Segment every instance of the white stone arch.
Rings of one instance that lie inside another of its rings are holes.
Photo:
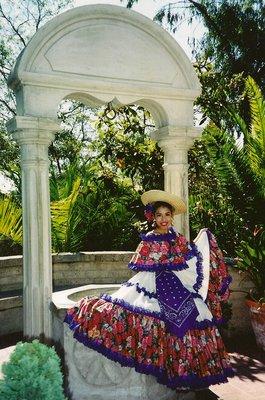
[[[121,103],[117,97],[113,97],[109,99],[109,101],[103,100],[99,98],[90,95],[83,92],[74,92],[66,95],[62,100],[67,100],[65,99],[73,100],[81,102],[89,107],[94,107],[101,106],[107,103],[111,103],[114,108],[119,108],[125,105],[139,105],[147,109],[151,113],[155,123],[156,128],[159,129],[159,127],[168,126],[168,119],[166,111],[161,105],[155,101],[151,99],[138,99],[131,102]]]
[[[177,194],[188,201],[187,180],[187,152],[195,137],[199,135],[199,130],[193,127],[193,102],[200,92],[200,85],[190,61],[180,46],[166,31],[149,19],[138,13],[119,6],[107,5],[89,5],[72,9],[54,18],[40,29],[33,37],[18,59],[9,79],[9,85],[15,93],[17,101],[17,116],[7,124],[21,148],[22,184],[23,201],[24,293],[24,334],[28,336],[37,336],[43,334],[51,338],[51,271],[48,154],[48,147],[59,127],[56,114],[58,105],[64,98],[76,98],[90,105],[111,102],[117,106],[128,104],[141,104],[153,114],[157,130],[152,134],[165,153],[165,189]],[[182,233],[188,234],[188,213],[175,219],[177,226]]]

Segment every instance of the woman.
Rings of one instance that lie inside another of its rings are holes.
[[[234,375],[229,362],[229,358],[217,327],[222,321],[221,302],[227,300],[229,294],[228,287],[231,280],[221,253],[212,234],[206,229],[202,230],[194,242],[189,242],[172,228],[173,216],[187,211],[185,205],[181,199],[164,191],[152,190],[142,194],[142,201],[145,206],[145,214],[148,220],[153,220],[155,224],[154,230],[141,236],[141,242],[129,264],[129,268],[137,272],[134,276],[112,295],[103,294],[100,298],[83,298],[76,307],[69,310],[65,320],[74,332],[74,338],[124,366],[132,367],[139,373],[153,375],[158,382],[172,389],[185,391],[205,388],[210,385],[228,381],[227,377]]]

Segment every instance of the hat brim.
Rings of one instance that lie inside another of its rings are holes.
[[[151,190],[146,192],[141,195],[141,200],[144,205],[151,203],[151,204],[160,201],[165,202],[169,204],[173,207],[173,214],[175,215],[184,213],[188,210],[183,200],[179,197],[173,194],[160,190]]]

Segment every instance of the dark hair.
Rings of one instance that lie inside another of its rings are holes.
[[[174,211],[174,207],[170,204],[166,202],[160,201],[158,201],[153,204],[154,209],[154,213],[156,212],[159,207],[164,207],[168,208],[171,211],[172,215]]]

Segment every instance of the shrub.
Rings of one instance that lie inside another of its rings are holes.
[[[60,360],[54,349],[42,344],[37,339],[30,343],[18,343],[8,362],[4,363],[2,367],[2,371],[5,379],[0,381],[0,400],[66,400],[63,394],[62,384],[63,380],[60,368]]]

